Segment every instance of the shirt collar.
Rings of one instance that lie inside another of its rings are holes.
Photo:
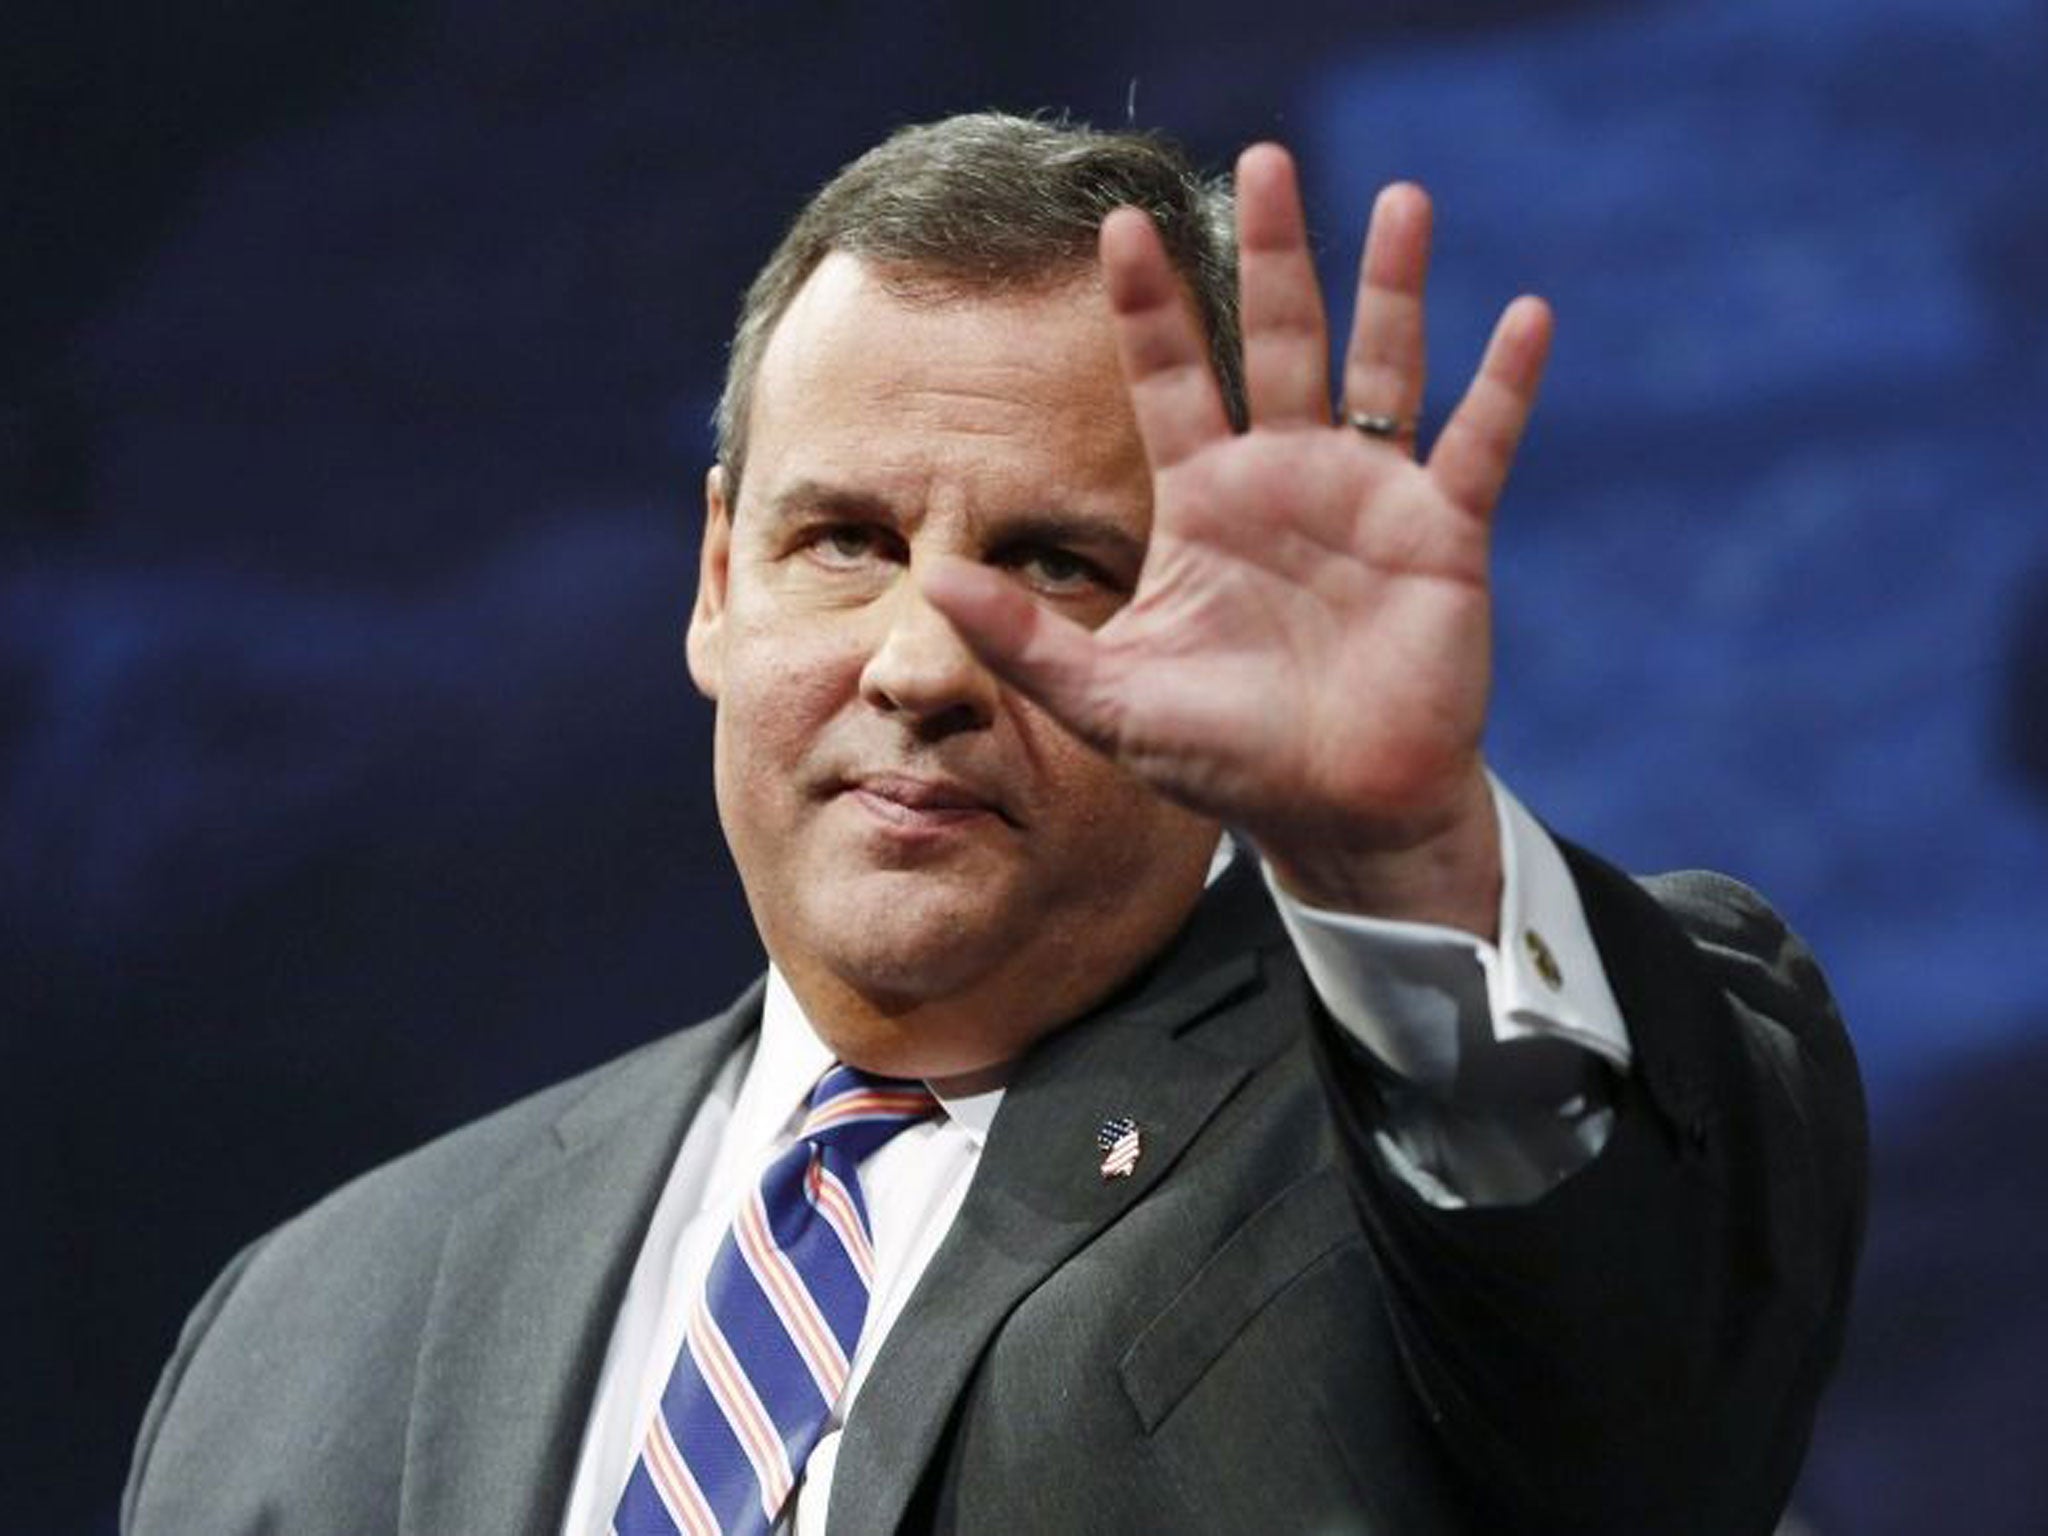
[[[836,1059],[814,1032],[781,971],[770,963],[760,1035],[730,1122],[729,1140],[751,1148],[765,1147],[797,1126],[811,1088]],[[1002,1085],[976,1093],[949,1096],[933,1090],[946,1117],[963,1129],[978,1150],[983,1146],[1003,1097]],[[1213,884],[1234,858],[1237,847],[1227,832],[1220,839],[1205,877],[1205,886]]]
[[[836,1058],[814,1032],[781,971],[770,964],[760,1034],[730,1122],[730,1138],[750,1147],[761,1148],[792,1129],[799,1121],[811,1089]],[[976,1093],[960,1095],[935,1094],[945,1115],[962,1128],[977,1148],[983,1145],[1004,1093],[1001,1086]]]

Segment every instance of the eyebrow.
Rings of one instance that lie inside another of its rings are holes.
[[[785,488],[770,500],[764,510],[772,518],[782,522],[800,516],[821,513],[835,513],[870,518],[887,518],[893,515],[892,504],[885,497],[812,479],[802,479]]]

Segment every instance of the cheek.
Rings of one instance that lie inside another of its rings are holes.
[[[756,794],[788,786],[834,718],[855,695],[860,663],[854,647],[832,644],[830,636],[812,636],[807,640],[737,625],[729,632],[717,709],[716,746],[720,795],[744,789]]]
[[[1070,840],[1086,846],[1091,860],[1111,865],[1145,858],[1163,821],[1179,814],[1135,776],[1119,768],[1041,716],[1032,735],[1035,768],[1059,823]]]
[[[1205,869],[1218,832],[1217,824],[1160,796],[1135,775],[1117,767],[1051,721],[1033,706],[1024,705],[1018,721],[1037,780],[1046,788],[1049,822],[1092,880],[1114,890],[1159,877],[1179,878],[1174,872]]]

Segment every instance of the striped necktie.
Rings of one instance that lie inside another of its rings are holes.
[[[873,1077],[837,1065],[814,1088],[798,1139],[774,1160],[739,1209],[688,1320],[682,1347],[614,1516],[616,1536],[730,1536],[771,1530],[845,1387],[873,1285],[871,1231],[856,1171],[859,1163],[901,1130],[935,1112],[937,1103],[921,1084]]]

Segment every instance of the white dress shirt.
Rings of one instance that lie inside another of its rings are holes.
[[[1495,783],[1505,862],[1498,946],[1448,928],[1380,921],[1308,909],[1274,888],[1283,919],[1316,992],[1337,1021],[1389,1071],[1389,1123],[1377,1141],[1390,1166],[1425,1198],[1444,1206],[1525,1199],[1542,1192],[1600,1149],[1612,1119],[1596,1075],[1629,1066],[1629,1040],[1561,853],[1526,810]],[[771,1161],[795,1139],[811,1088],[833,1062],[778,971],[770,970],[761,1031],[726,1060],[685,1137],[647,1231],[608,1344],[564,1519],[564,1536],[604,1536],[680,1347],[688,1312],[739,1203]],[[941,1114],[901,1132],[859,1166],[872,1224],[875,1285],[844,1397],[806,1464],[778,1532],[822,1536],[842,1424],[880,1347],[963,1203],[1004,1090],[998,1088],[965,1098],[941,1098]]]

